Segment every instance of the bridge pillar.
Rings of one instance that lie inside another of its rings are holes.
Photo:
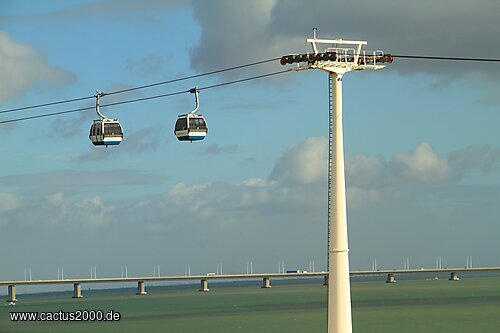
[[[198,291],[210,291],[210,289],[208,289],[208,280],[206,279],[201,279],[200,288]]]
[[[263,280],[262,287],[260,288],[271,288],[270,279],[269,277],[264,277]]]
[[[395,275],[393,273],[389,273],[387,276],[386,284],[387,283],[396,283]]]
[[[145,295],[148,293],[145,290],[145,285],[144,281],[138,281],[138,287],[136,295]]]
[[[81,298],[83,297],[81,293],[81,287],[80,283],[74,283],[74,287],[73,294],[72,298]]]
[[[451,272],[450,276],[449,281],[458,281],[459,279],[458,274],[455,272]]]
[[[199,291],[208,292],[209,290],[208,285],[208,281],[207,279],[203,279],[202,278],[200,287]]]
[[[324,276],[323,286],[324,284],[324,286],[328,286],[328,276]]]
[[[7,302],[13,303],[17,302],[16,293],[16,286],[14,285],[8,285],[8,298]]]

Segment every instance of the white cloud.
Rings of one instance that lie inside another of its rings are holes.
[[[77,202],[71,210],[71,220],[81,221],[85,223],[85,227],[90,227],[94,228],[98,227],[102,225],[107,225],[115,221],[113,220],[114,214],[116,210],[114,206],[109,204],[105,203],[101,197],[97,195],[98,196],[89,197],[79,202]]]
[[[19,207],[20,205],[19,201],[14,195],[7,193],[0,192],[0,213],[2,213],[13,210]]]
[[[169,198],[170,197],[175,198],[182,197],[180,198],[186,197],[188,198],[193,196],[200,192],[202,190],[208,187],[209,184],[206,183],[204,184],[191,185],[191,186],[183,184],[184,183],[178,183],[168,191]]]
[[[32,226],[36,225],[41,226],[48,226],[54,228],[60,228],[63,230],[83,230],[89,232],[105,227],[113,223],[116,210],[113,204],[105,203],[101,196],[97,195],[76,199],[66,195],[62,191],[48,195],[42,200],[30,203],[31,209],[23,213],[23,224]]]
[[[400,153],[395,156],[393,162],[395,171],[401,173],[400,176],[405,179],[412,180],[421,183],[428,183],[445,182],[449,180],[451,175],[451,169],[447,160],[441,159],[432,151],[432,147],[427,143],[420,143],[412,153]]]
[[[394,187],[411,184],[426,184],[445,183],[452,180],[452,168],[447,158],[441,158],[433,151],[431,146],[427,143],[420,143],[413,151],[406,153],[399,153],[394,155],[391,160],[386,160],[381,156],[368,156],[360,154],[352,158],[348,158],[346,164],[346,175],[349,186],[364,188]]]
[[[272,171],[270,177],[271,180],[278,180],[287,185],[300,184],[312,184],[324,180],[327,175],[327,168],[328,154],[327,147],[328,143],[326,138],[309,137],[303,142],[295,145],[291,145],[286,151],[281,154]]]
[[[265,187],[271,185],[275,184],[274,183],[273,181],[270,181],[256,177],[252,178],[246,179],[238,183],[237,184],[237,185],[248,186]]]
[[[48,202],[55,206],[61,206],[64,202],[64,195],[62,192],[58,192],[53,194],[52,194],[47,197]]]
[[[347,184],[349,187],[368,188],[393,187],[415,184],[445,183],[452,180],[452,167],[447,158],[440,158],[428,143],[420,143],[413,151],[395,154],[389,161],[381,156],[371,156],[359,154],[352,158],[346,157],[345,163]],[[328,166],[328,143],[326,138],[320,137],[310,137],[303,142],[291,146],[283,152],[276,162],[270,176],[271,180],[278,181],[284,186],[312,184],[325,182],[327,178]]]
[[[31,46],[13,41],[8,34],[4,32],[0,32],[0,71],[2,74],[2,80],[0,84],[0,102],[17,99],[21,96],[28,90],[41,84],[46,83],[55,86],[59,86],[70,82],[73,78],[71,74],[59,68],[49,65],[43,55],[37,53]]]

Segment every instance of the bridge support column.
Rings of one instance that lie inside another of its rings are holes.
[[[269,277],[264,277],[263,280],[262,287],[260,288],[271,288],[270,279]]]
[[[145,295],[148,293],[145,290],[145,285],[144,281],[138,281],[138,287],[136,295]]]
[[[208,281],[207,279],[203,279],[202,278],[200,287],[199,291],[208,292],[209,290],[208,285]]]
[[[458,274],[455,272],[451,272],[450,276],[449,281],[458,281],[459,279]]]
[[[16,293],[16,286],[14,285],[8,285],[8,298],[7,302],[12,303],[13,303],[17,302]]]
[[[324,276],[323,286],[324,284],[324,286],[328,286],[328,276]]]
[[[80,283],[74,283],[74,287],[73,294],[72,298],[81,298],[83,297],[81,293],[81,287]]]
[[[387,283],[396,283],[395,275],[393,273],[389,273],[387,276],[386,284]]]

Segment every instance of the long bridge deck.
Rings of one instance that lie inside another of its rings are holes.
[[[242,280],[263,279],[262,288],[270,288],[270,278],[278,278],[282,279],[291,278],[324,277],[324,283],[327,284],[328,272],[301,272],[299,273],[268,273],[246,274],[233,274],[217,275],[211,274],[203,275],[181,276],[163,276],[155,277],[151,276],[133,277],[83,278],[59,279],[33,280],[20,280],[0,281],[0,286],[8,286],[8,298],[7,302],[17,302],[15,285],[41,285],[74,284],[74,298],[81,298],[81,284],[108,283],[117,283],[138,282],[138,294],[142,295],[146,294],[145,289],[145,282],[172,281],[184,281],[197,280],[201,281],[201,286],[200,291],[208,291],[208,280],[221,280],[225,279],[232,280]],[[387,275],[386,282],[390,283],[395,282],[395,275],[406,274],[431,273],[451,273],[450,280],[458,280],[458,272],[477,272],[500,271],[500,267],[458,268],[430,269],[423,268],[421,269],[397,270],[371,270],[351,271],[350,276]]]
[[[203,279],[211,280],[230,279],[250,279],[267,277],[272,278],[311,277],[328,276],[328,272],[304,272],[302,273],[268,273],[246,274],[235,274],[215,275],[209,274],[205,275],[177,276],[166,276],[154,277],[150,276],[136,277],[129,277],[125,278],[121,277],[93,278],[50,279],[40,280],[20,280],[0,281],[0,286],[15,285],[36,285],[86,283],[117,283],[121,282],[156,281],[200,280]],[[462,272],[500,271],[500,267],[481,267],[477,268],[455,268],[433,269],[387,270],[371,270],[351,271],[349,275],[353,276],[374,275],[399,274],[433,273]]]

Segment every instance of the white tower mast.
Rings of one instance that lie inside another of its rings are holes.
[[[298,63],[296,70],[321,69],[329,74],[330,101],[329,106],[329,163],[328,186],[328,300],[327,333],[352,333],[351,299],[350,288],[347,225],[343,137],[342,114],[342,78],[349,71],[370,69],[375,70],[386,67],[380,63],[391,63],[393,57],[380,51],[367,53],[361,49],[368,43],[364,41],[352,41],[339,39],[325,40],[316,38],[316,29],[314,29],[314,38],[305,40],[312,45],[313,53],[283,56],[280,60],[281,65]],[[327,45],[323,52],[318,50],[318,44]]]

